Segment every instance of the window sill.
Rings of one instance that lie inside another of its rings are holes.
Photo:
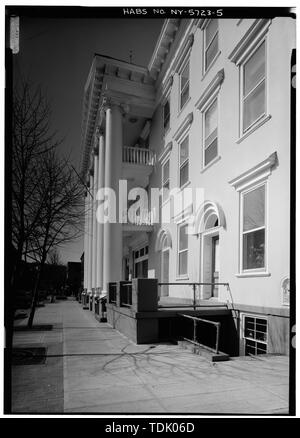
[[[246,138],[256,130],[269,120],[270,120],[272,116],[271,115],[267,115],[260,119],[259,119],[257,123],[255,124],[245,133],[235,142],[238,144],[239,144]]]
[[[191,96],[189,96],[189,97],[182,107],[178,109],[180,110],[179,111],[177,117],[179,117],[190,101],[191,100]]]
[[[178,281],[189,280],[189,279],[188,275],[184,275],[186,276],[176,276],[176,281]]]
[[[221,51],[219,50],[212,62],[208,68],[203,74],[201,80],[202,81],[204,80],[209,73],[219,57],[221,53]]]
[[[203,173],[217,162],[221,159],[221,156],[219,155],[213,159],[210,163],[201,169],[200,173]]]
[[[257,277],[270,277],[271,275],[271,273],[267,272],[247,272],[243,273],[236,274],[235,273],[236,277],[240,278]]]
[[[180,191],[184,190],[184,189],[190,185],[191,183],[192,182],[188,181],[180,187]]]

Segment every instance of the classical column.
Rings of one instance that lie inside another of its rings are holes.
[[[98,250],[97,245],[97,224],[96,215],[97,201],[96,197],[98,189],[98,147],[96,144],[93,152],[94,154],[93,172],[94,176],[93,177],[93,187],[92,191],[93,195],[92,221],[93,232],[92,239],[92,291],[95,295],[97,285],[96,281],[97,271],[98,266],[97,265],[97,254]]]
[[[89,202],[88,215],[88,220],[89,228],[88,237],[89,235],[88,244],[88,255],[89,253],[88,260],[88,293],[91,294],[92,292],[92,272],[93,244],[92,246],[93,238],[93,213],[92,215],[93,209],[93,173],[91,168],[90,170],[90,178],[89,176],[90,182]]]
[[[103,290],[103,248],[104,244],[103,235],[104,228],[103,219],[103,210],[99,209],[102,216],[98,218],[97,225],[97,269],[96,286],[100,295]],[[105,186],[105,147],[104,132],[99,130],[99,141],[98,164],[98,191]]]
[[[87,276],[88,256],[88,193],[86,190],[85,195],[85,200],[84,219],[84,251],[83,249],[84,255],[84,285],[83,285],[85,294],[87,291],[87,280],[88,274]]]
[[[105,187],[113,189],[116,195],[116,212],[118,212],[118,196],[119,180],[121,179],[122,165],[123,130],[122,122],[123,114],[123,110],[119,104],[108,104],[105,109],[106,111],[106,124],[105,159]],[[103,288],[106,293],[109,282],[119,282],[122,278],[122,226],[117,215],[115,224],[110,221],[104,222],[104,254],[103,258],[104,262],[103,271]]]

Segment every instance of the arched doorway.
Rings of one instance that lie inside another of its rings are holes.
[[[170,255],[170,250],[172,246],[172,242],[171,235],[169,230],[162,230],[158,233],[155,247],[156,251],[160,253],[160,283],[169,283],[169,277]],[[169,296],[169,285],[162,285],[160,288],[160,297]]]
[[[161,282],[164,283],[168,283],[169,281],[169,266],[170,252],[170,248],[167,237],[166,235],[162,242],[161,259]],[[169,286],[167,285],[162,285],[161,290],[161,296],[169,296]]]
[[[210,201],[206,201],[198,212],[195,223],[196,232],[200,237],[201,240],[200,245],[200,282],[208,284],[202,286],[202,299],[217,298],[219,297],[219,290],[220,274],[221,267],[220,258],[221,247],[220,240],[220,232],[225,226],[225,217],[221,208],[215,203]]]

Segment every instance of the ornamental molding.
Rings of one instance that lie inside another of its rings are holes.
[[[277,152],[274,152],[266,159],[250,169],[240,175],[229,181],[229,184],[234,187],[238,192],[244,189],[248,186],[267,178],[271,173],[274,167],[278,166],[278,161]]]
[[[169,156],[171,152],[173,145],[172,141],[170,141],[166,146],[162,152],[159,156],[158,158],[158,162],[163,163]]]
[[[174,135],[174,139],[177,141],[179,140],[183,133],[185,133],[186,130],[189,129],[193,121],[193,112],[190,112],[185,118],[180,126],[177,130]]]
[[[215,96],[215,95],[219,90],[224,80],[224,69],[221,69],[215,76],[210,83],[206,88],[199,99],[196,103],[195,106],[201,111],[202,111],[211,97]]]
[[[271,19],[256,19],[239,42],[238,43],[228,57],[230,61],[231,61],[237,65],[240,65],[244,60],[255,45],[264,38],[267,32],[272,21]]]

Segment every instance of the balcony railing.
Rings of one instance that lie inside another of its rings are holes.
[[[128,163],[142,165],[154,165],[155,155],[153,151],[148,149],[135,147],[123,147],[123,158],[122,156],[123,163]]]
[[[131,212],[124,211],[122,214],[123,223],[137,225],[153,225],[154,221],[154,214],[155,213],[150,210],[146,209],[142,210],[137,215],[131,214],[129,213]]]

